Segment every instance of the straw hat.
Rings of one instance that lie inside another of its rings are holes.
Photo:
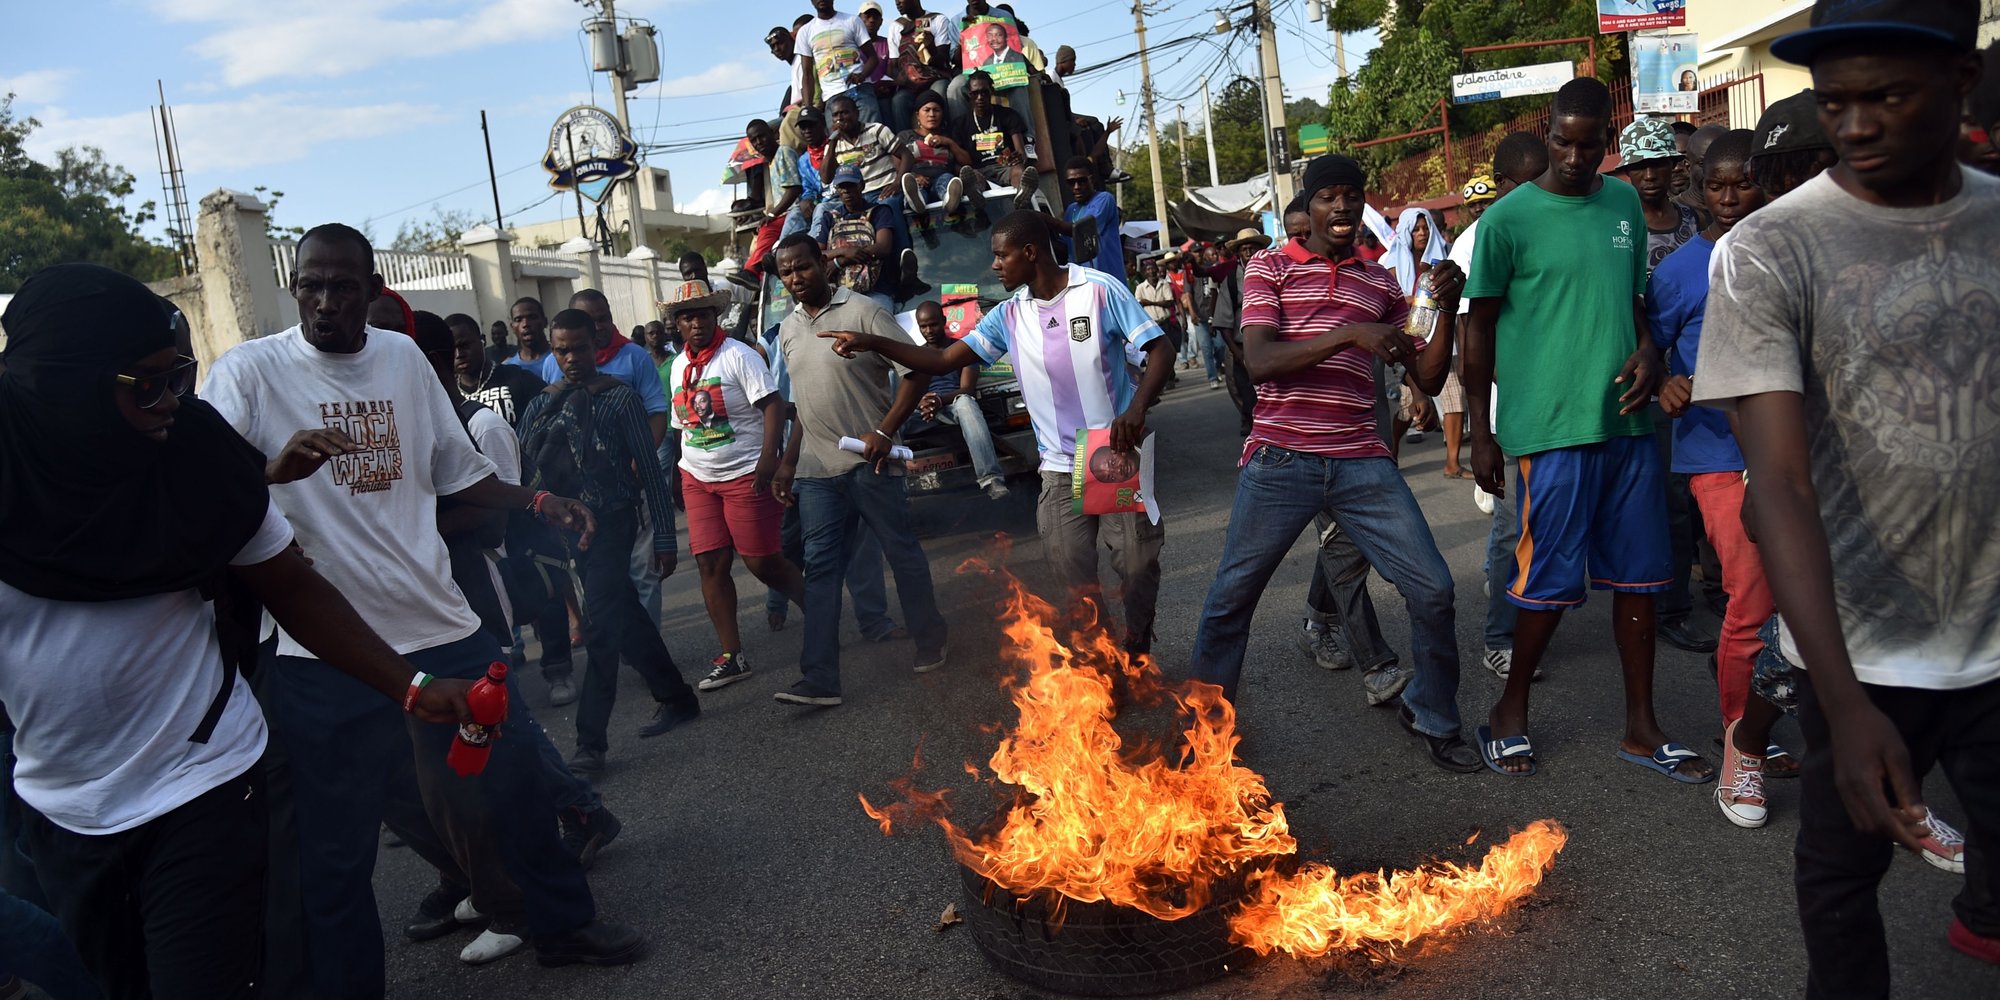
[[[1269,236],[1256,229],[1247,227],[1240,230],[1235,237],[1227,241],[1225,245],[1232,249],[1238,249],[1245,245],[1250,245],[1257,249],[1263,249],[1269,247],[1272,241]]]
[[[660,303],[666,321],[672,322],[679,311],[708,308],[720,311],[730,303],[731,297],[727,291],[716,292],[707,281],[691,280],[680,283],[674,290],[669,300]]]

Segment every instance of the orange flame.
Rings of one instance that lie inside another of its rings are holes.
[[[1559,823],[1540,819],[1491,850],[1476,869],[1442,861],[1413,871],[1375,872],[1343,877],[1324,865],[1309,864],[1293,877],[1266,876],[1254,885],[1254,898],[1231,920],[1232,938],[1265,955],[1275,950],[1302,957],[1324,955],[1336,949],[1354,949],[1370,943],[1406,945],[1420,937],[1497,915],[1535,888],[1569,837]]]
[[[1402,944],[1422,935],[1496,914],[1533,888],[1567,837],[1558,825],[1540,821],[1492,851],[1477,870],[1440,862],[1418,871],[1341,877],[1315,864],[1290,879],[1265,872],[1272,861],[1297,853],[1281,804],[1273,801],[1262,776],[1237,762],[1233,708],[1216,686],[1192,681],[1168,686],[1150,657],[1129,658],[1094,621],[1081,622],[1069,647],[1056,638],[1057,611],[1007,575],[1008,596],[1001,610],[1007,657],[1021,669],[1002,682],[1020,716],[986,763],[994,779],[1019,790],[1003,817],[973,833],[952,822],[946,791],[920,791],[913,775],[890,783],[898,799],[879,808],[861,796],[862,809],[888,834],[915,821],[935,822],[944,830],[956,860],[1021,897],[1038,894],[1086,902],[1108,901],[1172,921],[1206,907],[1219,880],[1249,873],[1252,899],[1232,921],[1233,937],[1258,951],[1316,955],[1368,941]],[[1144,703],[1170,698],[1184,722],[1179,760],[1171,764],[1155,745],[1128,746],[1113,726],[1121,693]]]

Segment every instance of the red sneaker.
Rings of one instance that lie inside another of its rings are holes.
[[[1977,934],[1964,925],[1958,918],[1954,917],[1951,922],[1948,933],[1948,942],[1954,948],[1970,956],[1988,963],[2000,965],[2000,937],[1985,936]]]

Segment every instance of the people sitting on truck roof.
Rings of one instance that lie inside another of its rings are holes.
[[[954,140],[969,153],[971,163],[960,171],[966,194],[973,202],[974,214],[983,216],[984,191],[990,186],[1015,188],[1015,208],[1029,208],[1039,180],[1038,170],[1031,165],[1033,150],[1027,141],[1027,130],[1023,117],[1012,109],[996,103],[993,78],[982,71],[969,74],[967,90],[969,104],[966,113],[952,123]]]
[[[948,223],[963,219],[962,200],[968,184],[958,173],[973,163],[971,152],[953,137],[947,126],[946,101],[935,92],[926,91],[916,100],[912,127],[900,133],[898,139],[906,153],[907,169],[902,178],[905,210],[911,215],[918,229],[927,231],[933,223],[929,202],[940,201]]]

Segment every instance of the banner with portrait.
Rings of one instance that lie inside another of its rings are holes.
[[[991,77],[997,91],[1025,86],[1029,79],[1029,67],[1015,23],[1002,19],[981,17],[964,23],[960,36],[962,65],[966,74],[981,70]]]
[[[1692,114],[1698,112],[1700,86],[1698,74],[1699,56],[1698,36],[1692,33],[1632,34],[1630,44],[1634,91],[1634,111],[1641,114]]]
[[[1599,32],[1606,34],[1660,28],[1681,27],[1686,24],[1686,0],[1598,0]]]

